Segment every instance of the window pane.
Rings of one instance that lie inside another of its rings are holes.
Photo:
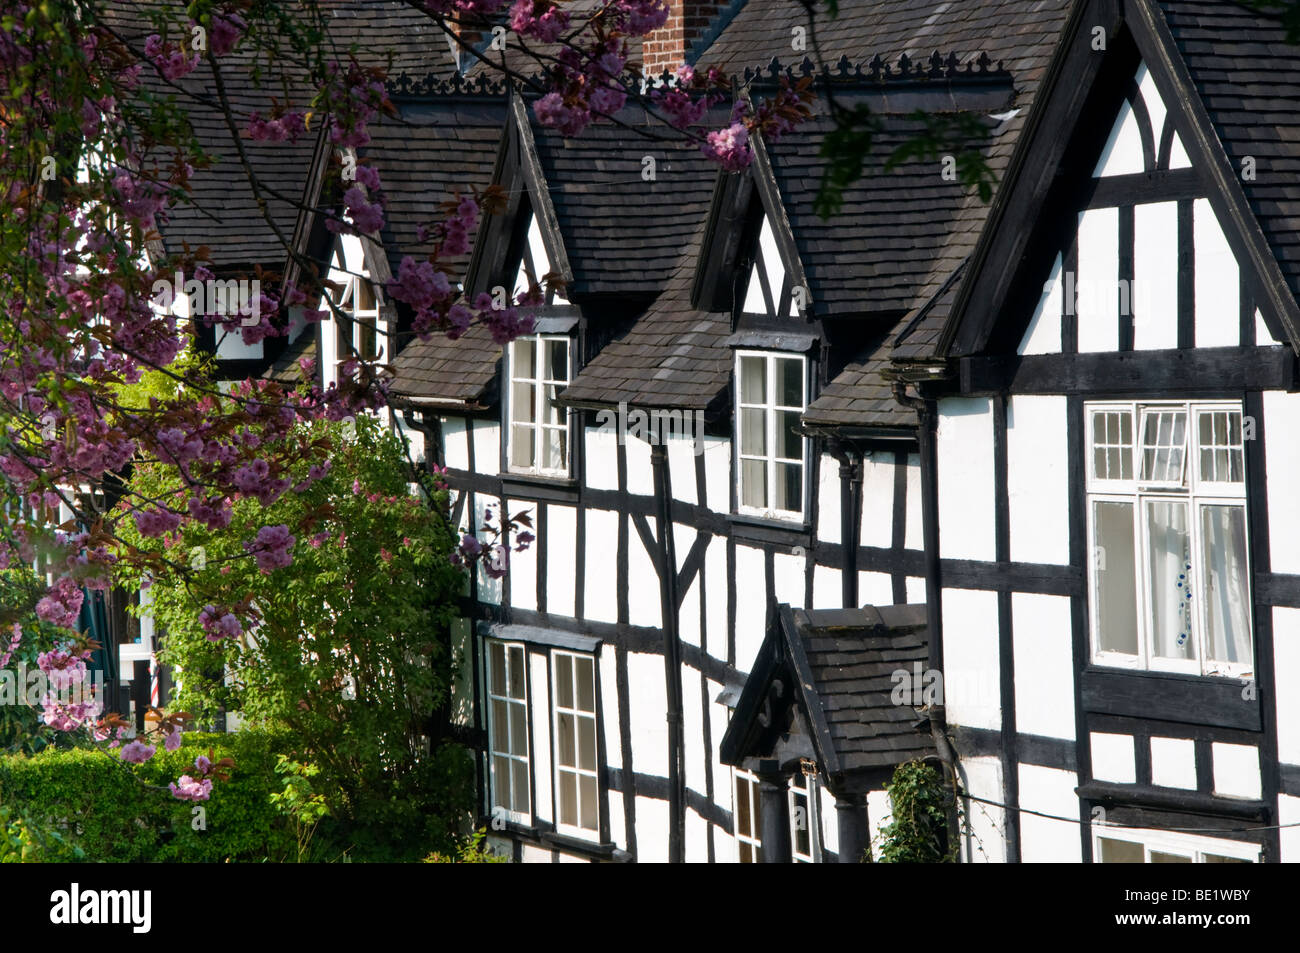
[[[1204,862],[1208,864],[1213,863],[1215,864],[1238,863],[1248,864],[1252,862],[1245,859],[1211,854],[1205,854],[1203,857]]]
[[[572,826],[577,826],[578,821],[577,800],[577,776],[570,772],[559,772],[560,816],[561,823]]]
[[[754,832],[751,824],[750,811],[749,784],[746,779],[737,777],[736,782],[735,798],[736,804],[735,832],[739,834],[752,835]]]
[[[1099,649],[1133,655],[1138,655],[1137,612],[1137,580],[1135,561],[1133,503],[1097,502],[1094,506],[1095,541],[1099,551],[1095,555],[1097,588],[1095,599],[1097,615],[1096,623]]]
[[[543,466],[548,469],[557,470],[567,469],[567,430],[547,427],[542,429],[542,433],[544,444],[544,459]]]
[[[1144,863],[1144,849],[1142,845],[1103,837],[1099,838],[1100,852],[1100,863]]]
[[[584,657],[579,657],[574,660],[575,668],[575,679],[577,686],[577,709],[595,713],[594,686],[594,667],[592,658]]]
[[[1191,659],[1196,657],[1192,631],[1190,540],[1186,503],[1171,501],[1148,501],[1146,505],[1147,530],[1150,562],[1149,577],[1151,608],[1151,639],[1153,656],[1171,659]]]
[[[550,425],[563,426],[566,421],[564,408],[556,402],[556,397],[559,387],[553,384],[547,384],[544,390],[543,422]]]
[[[1093,439],[1093,477],[1100,480],[1132,480],[1132,438],[1131,415],[1128,411],[1096,411],[1092,413]]]
[[[781,406],[798,408],[802,409],[804,405],[804,394],[803,363],[801,359],[777,358],[779,387],[778,402]]]
[[[524,653],[522,647],[517,645],[509,647],[509,655],[510,697],[523,700],[525,698],[524,675]]]
[[[513,811],[526,814],[530,812],[530,796],[528,778],[528,766],[525,761],[512,761],[512,769],[514,784]]]
[[[598,809],[597,780],[593,777],[582,776],[579,781],[581,792],[581,827],[588,830],[597,830],[599,826]]]
[[[1193,862],[1190,857],[1176,854],[1162,852],[1152,851],[1150,862],[1154,864],[1159,863],[1187,863],[1189,864]]]
[[[1200,473],[1201,481],[1239,483],[1244,481],[1244,452],[1242,442],[1242,414],[1237,411],[1211,411],[1198,414],[1198,429]]]
[[[753,856],[752,850],[749,843],[741,842],[739,846],[739,862],[745,864],[755,862]]]
[[[536,389],[533,384],[526,382],[516,382],[512,385],[511,400],[511,412],[512,420],[518,422],[534,423],[537,419],[537,409],[535,405]]]
[[[527,716],[524,704],[511,704],[510,735],[510,753],[522,757],[526,756],[528,751],[527,740]]]
[[[513,810],[512,800],[510,796],[512,775],[510,758],[495,756],[493,760],[493,796],[494,804],[508,810]]]
[[[508,703],[498,699],[492,699],[492,747],[495,752],[509,753],[509,724]]]
[[[512,375],[517,378],[525,378],[536,377],[535,366],[535,339],[519,339],[513,342],[514,354]]]
[[[740,362],[740,390],[742,403],[766,403],[766,361],[760,357],[741,357]]]
[[[742,454],[753,455],[763,455],[767,453],[766,440],[766,413],[761,409],[742,408],[740,412],[741,434],[740,445]]]
[[[782,458],[803,461],[803,437],[794,431],[799,422],[799,413],[791,411],[778,411],[776,419],[777,434],[776,439],[777,444],[776,455]]]
[[[512,426],[511,435],[511,465],[520,468],[530,468],[535,465],[534,448],[534,428],[517,424]]]
[[[496,694],[504,694],[506,687],[505,664],[505,647],[499,643],[490,643],[491,691]]]
[[[568,351],[568,341],[563,339],[554,339],[546,342],[548,358],[546,368],[548,379],[554,381],[567,382],[569,378]]]
[[[1207,505],[1202,507],[1202,531],[1205,585],[1204,598],[1206,609],[1206,656],[1217,661],[1249,664],[1252,660],[1246,542],[1245,507],[1230,505]]]
[[[577,766],[576,757],[574,749],[575,739],[574,715],[561,713],[557,719],[558,723],[557,729],[558,737],[557,763],[562,766],[571,768]]]
[[[765,461],[759,460],[742,460],[741,467],[741,501],[744,505],[759,508],[767,508],[767,466]]]
[[[573,708],[573,688],[571,656],[563,655],[557,655],[555,659],[557,691],[557,703],[561,708]]]
[[[1183,480],[1183,464],[1185,448],[1186,413],[1180,410],[1145,410],[1143,414],[1143,438],[1142,479],[1149,482],[1182,484]]]
[[[373,360],[378,356],[376,327],[374,321],[358,321],[356,329],[358,337],[358,348],[359,356],[365,360]]]
[[[776,467],[776,506],[781,509],[792,512],[802,512],[802,472],[803,468],[801,464],[794,464],[778,463]]]
[[[370,281],[358,278],[357,280],[357,306],[359,310],[366,311],[374,311],[376,308],[376,299],[373,286]]]
[[[591,718],[579,718],[578,723],[578,766],[584,770],[596,771],[597,750],[595,724],[595,720]]]

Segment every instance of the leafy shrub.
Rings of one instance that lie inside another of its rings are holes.
[[[946,807],[949,801],[939,774],[934,768],[919,761],[913,761],[898,766],[887,788],[891,805],[891,820],[881,830],[880,863],[934,863],[955,861],[955,855],[948,847]]]
[[[13,755],[0,757],[0,806],[83,851],[86,860],[105,862],[185,861],[202,862],[278,860],[292,856],[295,846],[294,833],[286,818],[275,807],[270,797],[278,790],[274,736],[246,731],[235,735],[186,733],[182,746],[172,753],[161,750],[137,771],[138,777],[158,787],[146,787],[122,764],[92,749],[48,750],[33,756]],[[195,757],[210,753],[214,760],[229,756],[236,763],[228,781],[215,784],[209,801],[197,804],[175,800],[164,786],[192,768]],[[43,859],[74,859],[69,852]]]

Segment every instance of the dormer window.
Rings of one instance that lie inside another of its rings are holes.
[[[781,258],[769,219],[764,215],[759,229],[744,295],[742,313],[779,317],[798,317],[794,291]]]
[[[736,359],[736,472],[738,509],[743,513],[776,519],[802,519],[805,507],[806,440],[797,430],[806,403],[807,381],[806,359],[801,355],[740,351]]]
[[[508,461],[511,472],[567,477],[569,473],[569,439],[568,410],[556,402],[556,394],[570,382],[570,338],[566,335],[538,334],[514,340],[509,347],[507,373],[510,384],[508,398]]]

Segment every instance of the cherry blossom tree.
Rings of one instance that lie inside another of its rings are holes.
[[[345,322],[316,266],[277,228],[269,212],[270,189],[250,155],[250,144],[291,144],[322,129],[339,151],[363,148],[375,117],[391,112],[384,67],[330,41],[325,3],[218,0],[149,4],[95,0],[0,0],[0,506],[0,568],[34,566],[48,581],[29,608],[42,627],[62,634],[39,647],[40,666],[53,690],[85,682],[91,644],[76,629],[85,592],[144,574],[187,581],[195,573],[184,560],[126,538],[179,539],[188,528],[225,529],[241,500],[272,508],[285,494],[303,494],[327,472],[331,445],[313,436],[312,421],[344,419],[383,406],[386,394],[378,368],[358,356],[345,362],[339,384],[293,391],[271,380],[224,381],[196,355],[199,328],[217,325],[251,343],[287,333],[291,307],[318,321],[321,301]],[[462,28],[502,14],[537,71],[484,62],[532,90],[537,121],[570,136],[613,115],[635,96],[662,118],[666,134],[691,136],[725,170],[747,166],[754,135],[781,136],[808,113],[809,87],[786,86],[765,104],[739,96],[724,128],[704,129],[710,107],[734,97],[721,76],[683,68],[666,84],[652,85],[629,58],[630,41],[663,25],[669,12],[663,0],[607,0],[578,11],[549,0],[426,0],[410,4],[467,51]],[[234,313],[183,313],[173,275],[205,282],[224,266],[219,247],[164,252],[160,234],[191,198],[193,176],[211,162],[185,120],[190,109],[216,110],[230,134],[230,160],[245,171],[250,197],[278,235],[299,279],[260,272],[260,293]],[[411,309],[415,333],[457,336],[479,323],[502,345],[533,328],[529,309],[544,299],[537,287],[508,302],[462,298],[448,261],[464,255],[477,228],[501,199],[490,191],[448,196],[443,217],[423,229],[436,242],[432,255],[404,258],[387,292]],[[42,715],[47,724],[103,744],[125,763],[140,763],[178,740],[183,714],[163,715],[150,737],[131,738],[128,726],[94,697],[63,705],[53,691]],[[332,164],[319,213],[334,233],[373,236],[385,222],[383,183],[373,166]],[[245,539],[241,558],[267,573],[291,563],[304,528],[267,522]],[[143,494],[123,476],[138,468],[168,468],[177,478],[166,496]],[[213,606],[198,615],[203,628],[228,636],[244,630],[247,611]],[[199,766],[171,786],[175,798],[205,799],[213,768]],[[465,566],[493,549],[468,536],[447,556]],[[17,623],[3,634],[4,661],[23,645],[24,629]],[[258,108],[239,106],[251,89],[265,100]]]

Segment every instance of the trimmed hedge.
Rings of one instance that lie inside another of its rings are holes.
[[[214,784],[211,799],[196,805],[143,786],[124,767],[97,751],[77,749],[0,757],[0,804],[15,810],[29,823],[60,832],[92,862],[202,862],[283,860],[294,856],[295,836],[290,824],[274,807],[269,796],[280,788],[275,766],[276,739],[263,733],[246,731],[233,734],[185,733],[183,745],[172,753],[160,749],[150,761],[135,770],[141,779],[163,786],[190,771],[199,754],[232,758],[236,764],[228,781]],[[206,829],[195,829],[197,805],[204,808]]]

